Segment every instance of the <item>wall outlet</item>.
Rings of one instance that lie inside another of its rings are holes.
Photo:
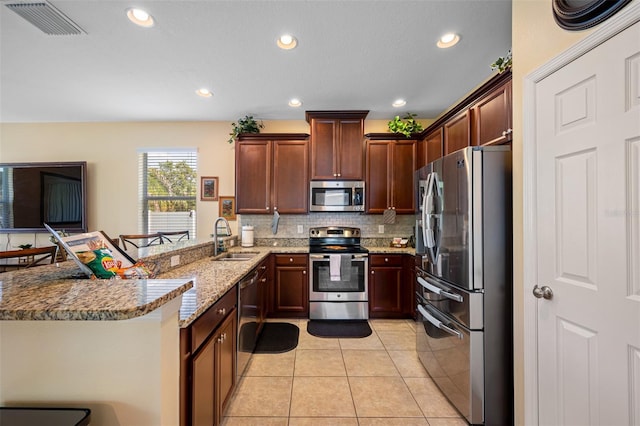
[[[180,263],[180,255],[172,255],[170,259],[170,266],[173,267],[178,266]]]
[[[379,225],[378,228],[378,233],[379,233],[383,234],[384,232],[384,225]]]
[[[302,234],[303,232],[303,225],[297,225],[297,232],[298,234]]]

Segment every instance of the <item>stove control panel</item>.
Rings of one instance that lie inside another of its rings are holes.
[[[310,238],[333,238],[337,237],[346,238],[360,237],[360,229],[351,227],[316,227],[314,228],[310,228]]]

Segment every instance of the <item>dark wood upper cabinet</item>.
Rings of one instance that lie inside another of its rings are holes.
[[[421,167],[440,157],[469,146],[474,146],[511,143],[512,139],[512,93],[511,72],[507,71],[501,74],[496,74],[470,93],[458,103],[452,106],[440,116],[428,127],[421,133],[418,155],[418,167]]]
[[[399,214],[411,214],[415,213],[414,188],[414,172],[416,168],[416,160],[417,144],[416,140],[397,139],[377,139],[383,137],[390,138],[390,134],[368,134],[366,145],[366,182],[365,189],[366,195],[367,213],[381,213],[388,209],[394,209]]]
[[[474,125],[474,145],[478,145],[501,144],[511,142],[512,138],[512,107],[511,80],[503,85],[495,89],[482,98],[474,105],[472,110]]]
[[[416,167],[420,168],[443,156],[443,127],[439,127],[426,135],[424,139],[418,142],[418,154]]]
[[[306,111],[306,120],[310,123],[311,133],[310,145],[311,149],[311,180],[363,180],[364,120],[369,111]]]
[[[444,139],[444,154],[446,155],[471,145],[471,114],[469,110],[465,110],[444,123],[443,127]]]
[[[250,139],[244,140],[237,138],[235,151],[236,199],[236,208],[238,213],[250,214],[271,213],[271,198],[272,145],[269,140]]]
[[[296,214],[306,214],[308,210],[309,175],[308,168],[309,159],[308,134],[258,134],[256,135],[241,135],[236,142],[236,212],[242,214],[259,214],[272,213],[276,210],[281,213]]]

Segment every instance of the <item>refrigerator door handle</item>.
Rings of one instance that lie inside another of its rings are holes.
[[[428,282],[421,277],[418,277],[417,280],[419,284],[428,290],[434,293],[455,301],[461,303],[463,302],[463,298],[461,295],[449,292],[434,285]]]
[[[417,306],[419,312],[424,316],[426,320],[436,327],[456,337],[461,340],[463,339],[463,334],[447,326],[427,312],[421,305]]]
[[[423,208],[422,212],[423,232],[423,239],[426,247],[430,249],[434,247],[435,243],[434,235],[430,219],[432,214],[433,204],[432,185],[433,173],[430,173],[427,178],[426,189],[424,193]]]

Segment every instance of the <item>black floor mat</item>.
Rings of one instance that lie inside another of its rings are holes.
[[[254,353],[282,353],[295,349],[298,343],[299,333],[299,328],[291,323],[266,322],[264,325],[256,345]]]
[[[307,324],[307,331],[311,334],[318,337],[343,338],[362,338],[373,334],[367,320],[309,320]]]

